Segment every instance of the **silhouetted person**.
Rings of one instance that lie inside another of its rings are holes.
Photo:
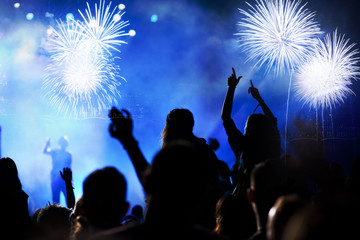
[[[219,179],[217,171],[217,166],[216,164],[218,160],[215,154],[207,144],[205,139],[199,138],[194,135],[193,132],[194,121],[192,113],[186,109],[172,109],[166,119],[166,124],[163,131],[163,147],[172,142],[178,140],[186,140],[197,146],[195,148],[201,148],[207,155],[208,162],[203,165],[203,171],[207,172],[207,180],[212,184],[214,191],[218,191],[219,197],[222,193],[219,184]],[[146,170],[150,165],[146,160],[139,147],[132,133],[133,125],[131,115],[127,110],[123,109],[120,111],[114,107],[110,111],[109,116],[112,122],[109,127],[109,131],[112,137],[117,138],[121,143],[127,152],[134,167],[137,175],[143,187],[144,187],[144,175]]]
[[[68,137],[64,136],[58,139],[58,143],[61,148],[53,149],[50,148],[50,139],[48,139],[43,149],[43,153],[46,154],[51,155],[52,159],[51,182],[52,199],[53,203],[60,203],[60,197],[61,191],[64,195],[65,199],[67,198],[66,193],[66,187],[61,177],[60,172],[65,168],[71,169],[72,156],[70,152],[67,151],[68,141]]]
[[[166,121],[162,134],[162,147],[165,147],[166,145],[175,141],[183,140],[191,143],[197,148],[201,149],[207,156],[208,162],[203,165],[203,171],[208,172],[207,176],[208,180],[212,184],[214,191],[219,191],[219,198],[228,190],[225,186],[221,189],[221,179],[219,176],[220,171],[224,166],[217,157],[213,149],[207,144],[205,139],[195,136],[193,132],[193,128],[195,123],[192,112],[190,110],[182,108],[174,108],[167,114]]]
[[[236,189],[237,194],[244,194],[249,185],[249,176],[252,169],[256,164],[270,158],[279,158],[281,149],[279,131],[277,128],[277,120],[272,113],[261,97],[258,90],[253,85],[252,81],[250,81],[251,86],[249,87],[248,92],[256,99],[263,110],[264,114],[251,114],[247,120],[244,134],[237,128],[231,116],[234,95],[235,89],[241,78],[241,76],[237,78],[234,69],[232,74],[228,79],[228,90],[223,104],[222,115],[223,124],[227,134],[229,143],[236,158],[235,166],[231,169],[234,171],[234,178],[236,181]]]
[[[83,183],[83,208],[86,219],[89,225],[91,234],[118,226],[122,225],[122,220],[129,208],[129,203],[126,201],[127,185],[125,177],[115,167],[106,167],[94,171],[88,176],[86,178]]]
[[[61,206],[55,203],[47,205],[45,208],[40,209],[37,215],[36,221],[36,225],[37,229],[36,235],[32,236],[33,239],[40,240],[49,240],[47,239],[56,240],[65,240],[69,239],[70,233],[70,219],[71,209]]]
[[[279,197],[276,201],[274,205],[269,212],[266,231],[268,240],[281,240],[283,235],[284,230],[286,226],[290,220],[294,215],[308,204],[308,202],[296,195],[285,195]]]
[[[214,197],[211,185],[208,180],[206,171],[203,171],[203,165],[208,162],[206,151],[187,141],[179,140],[166,144],[156,155],[147,171],[145,179],[145,188],[148,205],[143,224],[138,225],[128,228],[118,227],[105,233],[97,239],[185,239],[224,239],[213,232],[204,228],[208,223],[209,219],[214,218],[215,206],[212,201]]]
[[[187,109],[179,108],[175,108],[169,112],[166,118],[166,123],[163,130],[162,135],[162,146],[164,146],[172,141],[177,140],[185,140],[197,144],[206,144],[206,139],[196,137],[193,132],[194,122],[193,114]]]
[[[231,174],[230,169],[226,162],[223,161],[219,159],[216,161],[218,176],[219,174],[219,183],[223,193],[226,194],[232,193],[233,189],[233,187],[231,181]],[[220,145],[217,139],[215,138],[209,138],[208,140],[208,144],[211,149],[212,149],[215,153],[220,146]]]
[[[250,186],[248,190],[248,198],[251,204],[256,218],[257,230],[250,239],[253,240],[266,240],[266,226],[267,222],[268,214],[270,210],[280,196],[292,193],[289,185],[288,177],[282,165],[278,164],[280,163],[274,159],[270,159],[257,164],[253,169],[251,173]]]
[[[0,225],[0,239],[26,239],[30,224],[30,218],[28,208],[28,196],[22,189],[22,185],[18,176],[17,166],[14,161],[10,158],[0,158],[0,190],[1,194],[0,201],[1,210]]]
[[[232,239],[242,240],[243,239],[247,239],[256,231],[256,227],[255,218],[252,209],[248,207],[248,200],[243,197],[237,196],[231,194],[227,194],[222,197],[217,203],[216,208],[216,226],[215,231],[219,233],[229,237]]]

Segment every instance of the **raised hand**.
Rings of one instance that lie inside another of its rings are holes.
[[[72,170],[69,168],[63,168],[63,169],[62,173],[60,170],[60,174],[65,183],[66,189],[66,201],[68,208],[74,208],[75,204],[75,196],[72,183]]]
[[[65,182],[66,183],[71,183],[72,179],[72,172],[70,168],[63,168],[63,172],[60,171],[60,174],[62,178]]]
[[[109,116],[112,122],[109,127],[109,131],[112,137],[116,138],[122,142],[123,143],[132,137],[132,132],[133,126],[132,119],[130,114],[127,110],[123,109],[120,112],[117,108],[113,107],[110,111]]]
[[[250,83],[251,85],[248,90],[248,93],[252,95],[253,97],[254,98],[259,101],[260,99],[261,101],[261,97],[259,92],[257,88],[255,88],[252,82],[252,80],[250,80]]]
[[[48,137],[45,144],[44,145],[43,150],[42,150],[44,154],[50,154],[51,152],[50,146],[51,144],[51,139]]]
[[[132,162],[139,180],[144,187],[144,181],[143,183],[144,178],[144,174],[149,165],[142,153],[139,147],[137,142],[132,134],[133,124],[132,119],[130,114],[127,110],[123,109],[120,112],[117,108],[113,107],[110,111],[109,116],[111,120],[111,123],[109,127],[109,131],[112,137],[116,138],[120,141],[124,148],[127,152]]]
[[[233,73],[232,74],[228,79],[228,86],[231,87],[236,87],[242,77],[243,76],[239,76],[237,79],[236,74],[234,68],[232,68]]]

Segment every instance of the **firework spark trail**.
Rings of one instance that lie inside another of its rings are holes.
[[[314,19],[315,13],[310,12],[305,8],[306,4],[300,6],[301,1],[279,0],[256,0],[256,5],[246,4],[251,8],[247,11],[240,9],[239,10],[245,17],[237,24],[242,29],[234,35],[240,36],[239,43],[248,56],[248,60],[256,60],[256,65],[260,67],[265,64],[267,65],[266,72],[269,72],[273,66],[275,69],[275,73],[283,73],[286,69],[293,70],[299,62],[305,61],[307,55],[311,53],[312,49],[316,42],[316,36],[322,33],[317,22]]]
[[[354,49],[355,44],[349,44],[349,39],[345,39],[345,35],[338,35],[337,30],[336,29],[333,34],[326,34],[324,41],[319,40],[319,43],[315,52],[298,70],[295,75],[296,81],[294,85],[297,98],[305,104],[315,108],[332,108],[341,103],[343,103],[347,96],[354,93],[350,88],[352,81],[360,78],[360,70],[358,63],[360,59],[358,49]]]
[[[105,1],[100,1],[99,8],[95,3],[95,16],[92,15],[91,8],[87,2],[86,17],[79,9],[79,12],[83,19],[84,23],[80,25],[83,29],[84,33],[88,39],[92,39],[102,48],[100,49],[107,51],[108,54],[111,55],[110,49],[111,50],[119,51],[116,46],[119,46],[126,43],[125,41],[118,39],[120,37],[130,35],[121,29],[129,25],[129,21],[123,21],[119,22],[114,20],[113,16],[117,15],[120,20],[125,12],[114,13],[117,8],[114,8],[113,11],[110,11],[111,3],[105,7]]]
[[[119,38],[130,34],[121,29],[129,25],[128,21],[120,21],[124,13],[115,7],[111,12],[111,3],[105,6],[105,1],[101,0],[99,6],[95,3],[95,16],[91,14],[91,7],[87,3],[86,16],[79,10],[83,21],[70,20],[65,23],[61,21],[57,21],[57,29],[51,27],[51,33],[48,42],[48,50],[50,54],[51,63],[47,66],[44,80],[42,88],[46,90],[45,96],[49,98],[50,104],[57,107],[58,112],[62,112],[66,115],[81,118],[94,117],[108,110],[113,104],[117,104],[117,99],[120,95],[119,90],[120,83],[119,79],[124,79],[119,74],[119,67],[115,63],[111,53],[112,50],[119,52],[118,46],[127,43]],[[117,20],[113,17],[117,15]]]

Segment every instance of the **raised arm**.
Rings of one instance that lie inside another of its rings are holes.
[[[223,105],[222,111],[222,115],[221,116],[223,121],[230,119],[231,119],[232,106],[233,102],[234,95],[235,89],[237,85],[242,77],[243,76],[239,76],[237,79],[236,74],[234,68],[232,68],[233,73],[232,74],[228,79],[228,88],[225,99]]]
[[[70,208],[74,209],[75,203],[75,196],[72,183],[72,172],[70,168],[64,168],[62,173],[60,170],[60,174],[65,183],[66,189],[66,199],[67,207]]]
[[[48,138],[43,148],[43,153],[46,154],[50,154],[51,153],[50,144],[50,138]]]
[[[118,139],[123,146],[129,156],[130,160],[131,160],[136,172],[138,179],[144,188],[144,178],[145,170],[148,168],[149,164],[146,160],[139,147],[138,143],[135,139],[132,134],[133,125],[131,115],[127,110],[123,109],[120,112],[117,108],[113,107],[110,111],[109,116],[112,121],[109,127],[109,131],[112,137]]]
[[[251,85],[248,90],[248,94],[249,92],[253,97],[253,98],[257,100],[261,107],[265,115],[273,119],[275,118],[273,114],[269,108],[265,103],[265,102],[260,95],[260,94],[257,88],[255,88],[252,82],[252,80],[250,80],[250,85]]]

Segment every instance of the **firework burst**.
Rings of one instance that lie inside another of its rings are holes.
[[[266,71],[268,72],[273,66],[276,73],[283,73],[285,69],[293,70],[297,64],[305,60],[306,56],[311,53],[312,48],[315,44],[317,35],[322,34],[318,24],[314,19],[315,14],[309,11],[305,8],[306,4],[301,6],[301,1],[279,0],[257,0],[255,7],[247,3],[250,8],[248,11],[241,9],[238,10],[245,16],[238,24],[241,30],[236,35],[240,36],[239,43],[248,56],[248,60],[256,60],[256,65],[260,66],[267,65]]]
[[[72,19],[66,22],[57,21],[57,29],[51,28],[50,34],[48,40],[48,50],[50,54],[50,63],[47,67],[43,87],[46,91],[46,96],[50,99],[50,104],[57,107],[58,112],[62,112],[66,115],[81,118],[94,117],[108,110],[113,104],[117,104],[117,100],[119,93],[120,80],[126,80],[119,75],[119,66],[115,64],[115,59],[110,52],[114,50],[119,52],[118,47],[127,43],[119,38],[130,34],[122,30],[129,25],[128,21],[120,21],[124,13],[116,8],[111,11],[111,3],[105,6],[105,1],[100,1],[99,7],[96,3],[94,16],[88,3],[84,14],[79,10],[82,20],[78,21]]]
[[[300,67],[295,75],[296,81],[294,85],[297,97],[303,102],[315,108],[319,107],[324,108],[329,107],[330,109],[340,103],[344,102],[347,96],[355,93],[349,88],[352,83],[352,80],[358,79],[360,75],[360,69],[358,65],[359,59],[359,53],[358,49],[354,49],[355,44],[349,44],[349,39],[345,39],[345,35],[338,35],[337,30],[335,30],[333,34],[326,34],[324,41],[320,41],[314,54]]]

